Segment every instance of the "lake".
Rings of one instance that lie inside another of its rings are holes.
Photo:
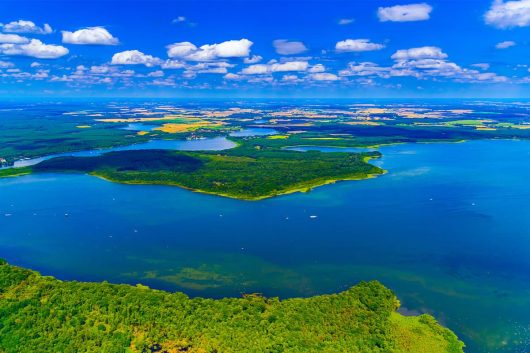
[[[388,170],[388,174],[374,179],[343,182],[320,187],[309,193],[298,193],[255,202],[242,201],[191,192],[176,187],[116,184],[85,175],[41,174],[0,180],[0,255],[12,263],[34,269],[61,279],[139,283],[162,289],[183,291],[193,296],[223,297],[254,291],[279,297],[307,296],[340,291],[363,280],[378,280],[395,291],[402,303],[402,312],[413,314],[428,312],[455,331],[467,344],[467,352],[527,352],[530,347],[530,141],[499,140],[458,143],[408,144],[380,147],[384,158],[372,162]]]
[[[216,151],[228,149],[236,147],[236,143],[224,137],[214,137],[210,138],[185,140],[151,140],[147,142],[123,146],[116,147],[82,151],[55,154],[34,158],[23,159],[15,161],[12,166],[0,167],[0,169],[4,169],[14,167],[25,167],[35,165],[43,161],[58,157],[74,156],[77,157],[91,157],[98,156],[105,153],[118,151],[141,150],[146,150],[161,149],[187,151],[201,151],[205,150]]]

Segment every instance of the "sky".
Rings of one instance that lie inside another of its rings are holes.
[[[333,1],[301,0],[268,1],[258,0],[179,1],[103,0],[96,1],[0,0],[0,97],[229,97],[416,98],[455,97],[464,98],[501,97],[530,98],[530,0],[433,0],[419,1],[337,0]]]

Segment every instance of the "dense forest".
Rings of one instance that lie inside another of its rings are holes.
[[[151,184],[174,185],[202,192],[249,200],[254,200],[297,191],[307,191],[314,187],[339,180],[363,179],[373,175],[382,174],[383,170],[368,163],[367,159],[380,157],[380,152],[352,153],[322,153],[317,151],[303,152],[290,151],[266,145],[267,139],[254,139],[244,141],[236,148],[220,152],[187,152],[164,150],[144,150],[112,152],[97,157],[60,157],[44,161],[30,168],[13,168],[0,171],[0,177],[19,175],[34,172],[77,172],[88,173],[112,181],[131,184]]]
[[[151,289],[142,285],[133,286],[104,283],[89,283],[61,281],[35,272],[10,265],[0,259],[0,352],[10,353],[41,352],[173,352],[205,353],[238,352],[316,352],[462,353],[463,345],[451,331],[441,326],[430,316],[406,317],[396,313],[399,303],[394,294],[377,282],[361,283],[342,293],[308,298],[297,298],[282,300],[251,294],[238,298],[213,299],[195,298],[191,299],[182,293],[172,293]]]

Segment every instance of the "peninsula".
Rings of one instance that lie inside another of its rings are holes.
[[[463,353],[463,343],[449,330],[438,324],[433,317],[426,315],[404,317],[396,312],[400,304],[393,293],[378,282],[363,282],[341,293],[307,298],[280,299],[264,297],[258,294],[245,295],[241,298],[208,299],[190,298],[184,294],[154,290],[142,285],[136,286],[62,281],[0,261],[0,351],[7,353],[36,352],[184,352],[194,353],[205,352],[334,352]]]

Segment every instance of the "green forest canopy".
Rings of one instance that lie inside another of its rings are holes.
[[[154,290],[142,285],[136,286],[62,281],[10,265],[0,259],[0,352],[10,353],[41,352],[185,352],[193,353],[268,352],[315,352],[463,353],[463,345],[451,331],[441,326],[429,315],[406,317],[396,313],[399,303],[394,294],[377,282],[363,282],[339,294],[281,300],[254,295],[221,299],[189,298],[184,294]]]

